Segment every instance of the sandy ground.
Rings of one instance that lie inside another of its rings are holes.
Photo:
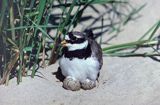
[[[62,82],[59,81],[53,73],[57,71],[58,63],[47,67],[44,69],[40,69],[37,75],[34,79],[27,77],[23,78],[23,82],[18,85],[16,83],[16,79],[12,79],[9,83],[9,86],[0,85],[0,105],[160,105],[160,92],[159,94],[160,86],[160,63],[151,59],[152,58],[134,57],[125,58],[115,57],[104,57],[104,64],[101,71],[99,85],[95,88],[91,90],[86,91],[82,90],[74,92],[66,90],[62,88]],[[159,9],[160,0],[133,0],[135,5],[139,5],[147,3],[147,5],[141,12],[142,17],[135,21],[137,22],[132,22],[125,26],[125,31],[121,32],[119,36],[112,41],[118,43],[135,40],[141,36],[144,32],[160,18],[160,13]]]

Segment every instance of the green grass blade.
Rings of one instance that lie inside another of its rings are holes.
[[[160,20],[159,20],[157,25],[149,37],[148,41],[149,40],[151,40],[159,28],[160,26]]]
[[[17,30],[24,29],[33,28],[37,28],[37,26],[32,26],[34,25],[30,26],[23,26],[17,27],[6,29],[4,30],[8,31]],[[39,28],[57,28],[59,26],[55,25],[38,25]]]
[[[113,53],[123,50],[132,49],[142,46],[147,46],[152,45],[150,46],[155,45],[159,42],[156,40],[142,40],[138,41],[127,43],[115,45],[109,46],[111,47],[103,48],[103,52],[106,54],[109,53],[107,54],[112,53]]]
[[[150,52],[140,53],[124,52],[123,53],[117,52],[119,53],[115,52],[117,53],[108,53],[110,54],[106,53],[105,52],[104,56],[108,56],[117,57],[136,57],[140,56],[143,57],[141,56],[145,57],[158,56],[160,55],[157,53]]]
[[[11,0],[10,3],[11,6],[9,11],[10,19],[10,24],[11,28],[14,28],[15,27],[14,22],[14,16],[13,7],[14,9],[13,5],[13,1]],[[16,30],[13,30],[11,31],[12,39],[13,40],[15,41],[15,36],[16,38],[15,31]]]
[[[34,78],[36,72],[36,68],[37,64],[40,51],[42,47],[42,44],[40,42],[39,44],[38,47],[39,45],[38,50],[36,56],[35,64],[33,66],[31,77]]]
[[[4,25],[2,25],[4,21],[2,20],[4,20],[5,12],[7,8],[7,0],[3,0],[2,3],[2,7],[0,9],[1,9],[0,14],[0,34],[2,30],[2,26]],[[2,35],[1,33],[0,35]]]
[[[144,4],[137,9],[133,9],[133,11],[125,18],[127,19],[124,19],[123,25],[126,25],[132,18],[132,16],[136,14],[143,9],[146,5],[147,4]]]
[[[127,3],[129,1],[127,0],[91,0],[93,2],[90,4],[100,4],[113,3]],[[90,1],[90,0],[89,0],[89,1]]]
[[[145,38],[145,36],[146,38],[148,34],[152,31],[154,31],[152,30],[156,28],[154,27],[157,27],[159,23],[159,21],[157,22],[150,28],[148,29],[150,30],[146,31],[147,32],[138,39],[141,40]],[[152,34],[151,33],[151,35],[152,35]]]
[[[27,19],[33,23],[34,26],[35,24],[36,29],[39,29],[43,34],[42,33],[43,37],[46,37],[52,40],[53,40],[51,36],[47,34],[47,32],[43,29],[40,27],[39,26],[38,24],[37,24],[33,21],[27,17]]]
[[[147,42],[147,40],[140,40],[142,41],[138,41],[126,43],[123,44],[113,45],[109,47],[105,48],[103,48],[103,51],[117,48],[122,48],[127,46],[140,45]]]

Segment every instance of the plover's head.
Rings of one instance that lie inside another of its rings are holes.
[[[64,40],[65,38],[65,40],[61,42],[61,43],[63,47],[67,47],[69,51],[80,50],[81,49],[85,49],[88,45],[88,40],[86,40],[85,35],[83,33],[75,31],[76,32],[70,32],[66,35],[65,36]]]

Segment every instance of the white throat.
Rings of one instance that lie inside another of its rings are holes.
[[[75,44],[68,44],[67,46],[69,51],[72,51],[82,49],[87,47],[88,45],[88,40],[84,41],[83,43]]]

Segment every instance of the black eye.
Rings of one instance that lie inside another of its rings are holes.
[[[72,40],[77,40],[77,38],[71,33],[69,33],[69,38]]]

